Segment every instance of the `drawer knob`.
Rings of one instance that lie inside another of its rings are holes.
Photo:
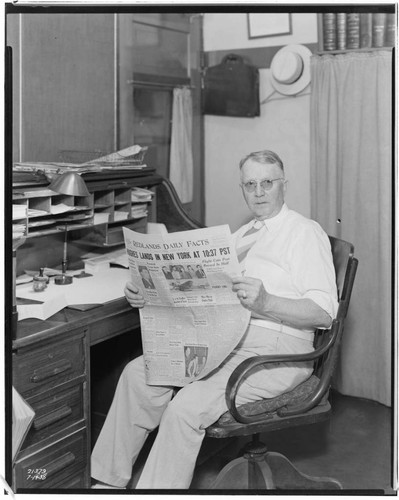
[[[54,376],[69,370],[72,368],[72,363],[68,360],[63,359],[49,365],[43,368],[40,368],[34,371],[34,372],[30,379],[32,383],[38,383],[46,379]]]
[[[34,419],[33,428],[37,431],[50,425],[68,416],[72,413],[72,408],[64,404],[63,406],[51,412]]]

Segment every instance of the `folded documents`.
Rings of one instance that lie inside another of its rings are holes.
[[[145,201],[151,201],[152,198],[154,194],[153,192],[147,189],[135,187],[136,188],[132,188],[131,195],[131,201],[135,202],[136,201],[142,202]]]
[[[94,162],[116,162],[127,158],[133,155],[136,155],[142,151],[142,149],[148,149],[142,147],[138,145],[134,145],[129,147],[107,155],[106,155],[91,161]],[[89,163],[91,162],[86,162]]]
[[[12,204],[12,216],[13,220],[16,220],[26,218],[27,214],[27,206],[25,205]]]
[[[109,268],[110,266],[110,260],[108,256],[106,255],[101,255],[101,256],[90,258],[85,260],[84,263],[84,268],[85,272],[90,273],[96,273]]]

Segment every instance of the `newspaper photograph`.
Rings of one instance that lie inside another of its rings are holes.
[[[231,233],[228,225],[166,234],[141,234],[124,227],[124,237],[132,283],[139,288],[147,303],[140,311],[143,352],[146,370],[146,380],[149,385],[171,385],[180,387],[204,377],[220,365],[236,346],[245,333],[251,313],[243,307],[232,288],[231,278],[241,273],[234,247],[231,244]]]

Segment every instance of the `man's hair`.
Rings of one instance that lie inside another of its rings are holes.
[[[259,163],[266,164],[276,164],[280,167],[283,172],[284,168],[282,161],[278,155],[272,151],[268,150],[262,150],[264,151],[253,152],[248,155],[241,160],[239,164],[240,170],[247,161],[251,159]]]

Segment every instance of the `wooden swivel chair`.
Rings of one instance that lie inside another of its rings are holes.
[[[266,355],[249,358],[240,364],[231,375],[226,388],[226,399],[229,410],[215,423],[207,429],[207,436],[218,438],[237,436],[252,435],[252,440],[246,447],[243,457],[235,459],[224,467],[213,484],[213,488],[225,488],[238,474],[242,479],[242,489],[289,489],[293,490],[334,489],[343,489],[339,482],[331,478],[315,478],[300,473],[287,458],[278,453],[268,452],[266,446],[259,439],[260,433],[273,431],[291,427],[320,422],[329,418],[331,411],[328,395],[332,376],[337,360],[346,317],[357,267],[358,261],[354,256],[354,247],[349,243],[330,236],[338,292],[339,304],[337,316],[329,330],[318,330],[315,335],[315,350],[310,353],[294,355]],[[311,377],[289,392],[273,398],[245,404],[237,408],[235,401],[238,388],[249,372],[260,365],[279,362],[305,362],[314,360],[314,370]]]

